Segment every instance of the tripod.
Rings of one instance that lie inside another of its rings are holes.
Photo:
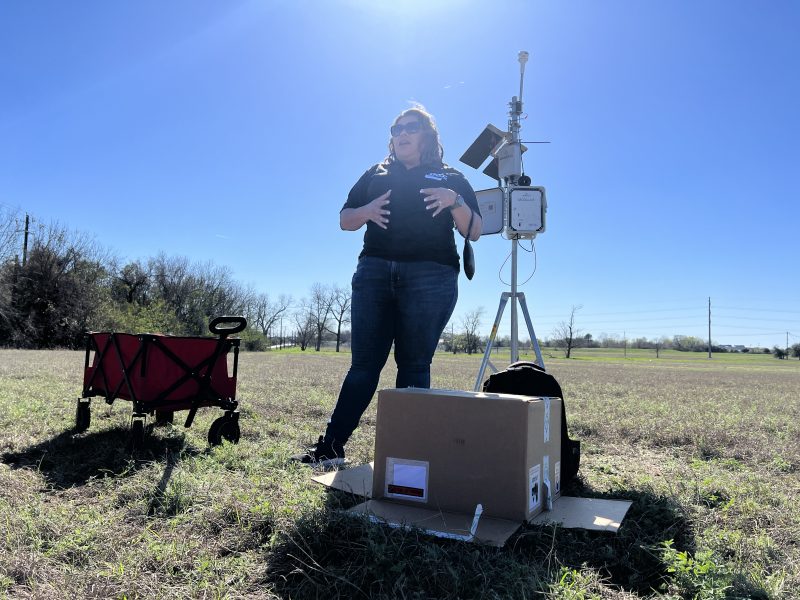
[[[493,372],[497,372],[497,368],[490,362],[490,355],[504,311],[509,299],[511,300],[511,328],[510,363],[519,361],[518,344],[518,327],[517,302],[521,306],[533,348],[537,358],[536,363],[543,368],[545,367],[538,341],[535,334],[531,318],[528,309],[524,293],[517,291],[517,260],[518,238],[512,238],[512,271],[511,292],[502,292],[498,309],[474,387],[474,391],[480,390],[487,365],[491,368]]]

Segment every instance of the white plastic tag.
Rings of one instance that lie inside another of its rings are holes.
[[[541,504],[540,488],[541,472],[541,464],[536,464],[530,468],[529,473],[529,512],[536,510]]]
[[[550,480],[549,455],[545,455],[543,458],[543,481],[545,504],[546,510],[552,510],[553,502],[551,484]]]
[[[561,492],[560,483],[561,469],[561,465],[560,461],[555,462],[554,477],[554,490],[556,495],[559,495]]]

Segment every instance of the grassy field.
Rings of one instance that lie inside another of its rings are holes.
[[[121,400],[110,407],[94,399],[90,430],[73,435],[74,405],[82,386],[83,353],[0,350],[0,598],[445,598],[799,598],[800,589],[800,361],[779,361],[768,355],[706,355],[644,351],[579,351],[571,361],[546,351],[547,366],[563,386],[572,436],[583,440],[580,479],[564,491],[570,495],[632,499],[632,507],[618,535],[547,527],[523,527],[502,550],[433,539],[412,531],[391,530],[342,516],[340,511],[358,500],[313,484],[308,470],[289,463],[288,457],[321,432],[349,363],[348,354],[283,352],[241,354],[238,393],[241,404],[242,442],[209,449],[204,436],[219,410],[202,410],[191,430],[177,425],[153,428],[145,448],[133,455],[125,446],[131,405]],[[433,367],[433,387],[472,389],[481,357],[437,355]],[[355,465],[371,460],[375,413],[372,405],[348,447],[348,457]],[[380,386],[392,387],[395,371],[387,366]]]

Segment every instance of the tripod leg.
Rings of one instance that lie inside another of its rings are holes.
[[[537,358],[537,363],[545,370],[545,366],[538,341],[536,337],[525,299],[524,293],[518,293],[519,302],[523,312],[532,344]]]
[[[500,301],[497,313],[489,338],[481,365],[478,374],[474,388],[474,391],[480,391],[480,390],[486,367],[489,362],[489,357],[505,307],[511,295],[509,292],[503,292]]]

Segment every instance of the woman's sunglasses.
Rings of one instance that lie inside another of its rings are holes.
[[[409,134],[413,134],[417,133],[421,130],[422,126],[419,121],[414,121],[404,124],[396,124],[390,127],[391,136],[395,137],[399,136],[404,130]]]

